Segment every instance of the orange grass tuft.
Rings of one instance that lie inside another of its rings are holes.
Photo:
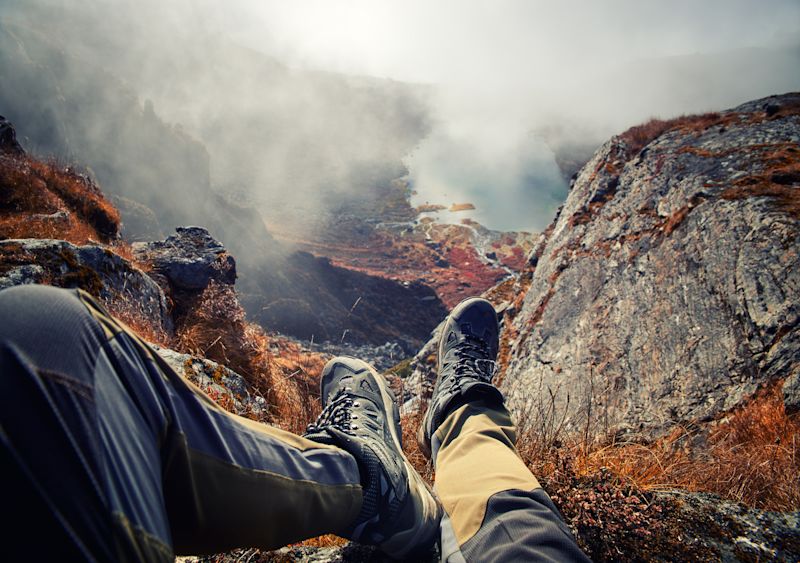
[[[738,114],[729,114],[722,116],[714,112],[696,115],[682,116],[668,120],[652,119],[645,123],[632,127],[618,136],[626,142],[629,156],[635,156],[649,143],[666,132],[674,130],[693,131],[701,131],[716,125],[726,125],[738,119]]]
[[[579,438],[569,439],[561,437],[555,418],[549,432],[530,427],[521,431],[518,446],[521,456],[536,475],[546,481],[558,475],[559,459],[568,458],[578,475],[590,476],[606,470],[642,490],[686,489],[690,491],[714,493],[724,498],[765,510],[790,511],[800,508],[800,457],[798,438],[800,434],[800,420],[797,415],[788,416],[785,411],[780,386],[776,385],[761,392],[745,405],[731,412],[708,427],[676,428],[667,436],[650,444],[617,442],[599,448]]]
[[[84,244],[90,241],[107,242],[116,237],[119,231],[120,217],[118,211],[105,199],[97,186],[87,177],[79,174],[69,167],[62,166],[54,162],[42,162],[26,156],[0,155],[0,238],[57,238],[77,244]]]

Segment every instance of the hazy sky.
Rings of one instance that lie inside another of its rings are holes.
[[[260,17],[248,20],[248,29],[239,29],[242,36],[280,52],[285,58],[347,72],[360,72],[404,80],[440,83],[490,84],[493,91],[506,87],[542,85],[551,73],[581,72],[591,68],[637,59],[717,51],[740,47],[764,46],[797,34],[800,29],[800,1],[796,0],[607,0],[602,2],[566,0],[544,2],[532,0],[349,0],[266,0],[243,8],[254,12]]]
[[[508,172],[494,186],[496,191],[515,184],[514,177],[534,184],[530,193],[549,201],[531,224],[539,228],[553,210],[552,196],[559,186],[535,184],[558,177],[538,158],[520,159],[517,148],[530,145],[529,131],[563,118],[569,128],[602,138],[652,116],[720,109],[760,96],[800,88],[800,71],[788,76],[785,63],[770,71],[770,55],[745,63],[745,67],[722,67],[705,85],[702,68],[696,77],[687,77],[685,67],[674,69],[674,77],[655,70],[653,76],[640,77],[636,61],[727,52],[735,49],[783,46],[800,43],[800,0],[783,0],[557,1],[503,0],[414,0],[392,1],[270,0],[238,4],[242,13],[227,11],[219,16],[238,23],[229,27],[239,41],[269,52],[291,64],[349,73],[359,73],[439,85],[437,104],[440,127],[411,160],[413,177],[427,200],[477,199],[489,189],[499,169]],[[452,170],[440,165],[442,155],[451,155]],[[754,64],[760,73],[749,82],[746,75]],[[526,170],[524,162],[537,162],[537,171]],[[522,218],[505,227],[522,227],[526,221]],[[467,176],[476,179],[470,187]]]
[[[473,216],[495,228],[543,229],[566,194],[566,185],[553,161],[552,147],[595,147],[612,135],[649,118],[725,109],[751,99],[800,89],[800,0],[432,0],[78,0],[37,0],[42,4],[82,5],[91,11],[104,4],[110,17],[135,19],[128,42],[131,48],[162,41],[161,53],[179,52],[182,38],[222,35],[270,55],[289,66],[382,77],[429,85],[433,125],[430,135],[407,158],[411,179],[420,196],[414,201],[447,204],[471,201],[480,208]],[[194,85],[203,84],[205,68],[200,63],[197,78],[184,87],[194,95],[183,114],[202,102],[221,109],[229,101]],[[263,105],[265,114],[278,111],[263,85],[249,90],[245,79],[236,93],[239,106],[243,97],[257,109]],[[334,127],[351,139],[359,137],[358,120],[321,118],[310,119],[318,128]],[[333,112],[344,103],[330,92],[318,91],[315,104]],[[169,121],[182,121],[184,116],[161,103],[155,107]],[[273,141],[292,145],[284,130]],[[155,85],[170,85],[169,78],[158,76]],[[303,113],[313,117],[320,108],[310,107]],[[267,163],[277,171],[281,162]],[[15,0],[21,7],[31,0]]]

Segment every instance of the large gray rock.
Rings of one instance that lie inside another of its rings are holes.
[[[797,202],[800,131],[800,95],[787,95],[748,103],[731,111],[676,123],[649,142],[625,134],[606,143],[580,172],[559,215],[531,260],[535,267],[532,284],[514,324],[519,336],[512,341],[511,358],[502,386],[517,414],[535,416],[553,406],[567,429],[640,433],[652,437],[662,433],[673,424],[706,419],[742,403],[760,386],[782,379],[800,370],[800,233]]]
[[[231,286],[236,280],[236,268],[234,258],[227,253],[223,245],[211,236],[204,227],[178,227],[175,234],[162,241],[133,243],[133,248],[137,259],[151,263],[154,271],[164,276],[173,288],[180,290],[200,291],[207,287],[211,280]]]
[[[40,283],[70,288],[80,288],[99,298],[112,312],[130,320],[139,320],[165,334],[170,334],[174,328],[163,291],[149,276],[128,261],[104,246],[95,245],[77,246],[65,241],[48,239],[8,239],[0,242],[0,289],[16,285]]]

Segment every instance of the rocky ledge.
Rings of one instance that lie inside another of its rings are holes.
[[[800,371],[800,93],[757,100],[725,112],[654,122],[633,129],[603,145],[576,178],[564,206],[531,255],[533,281],[514,324],[510,361],[501,386],[519,415],[535,414],[545,401],[554,401],[556,410],[564,413],[565,428],[577,431],[588,427],[609,433],[656,437],[676,425],[708,420],[747,401],[760,387],[780,383]]]
[[[61,240],[41,239],[7,239],[0,242],[0,289],[16,285],[42,283],[70,288],[80,288],[96,296],[115,314],[120,315],[136,324],[153,327],[158,333],[172,334],[173,324],[165,295],[156,282],[143,271],[105,246],[92,244],[80,246]]]

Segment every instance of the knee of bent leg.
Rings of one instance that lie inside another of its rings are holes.
[[[14,286],[0,292],[0,341],[10,343],[37,363],[41,368],[59,371],[68,370],[74,363],[92,361],[104,337],[102,329],[78,298],[74,290],[37,285]]]

